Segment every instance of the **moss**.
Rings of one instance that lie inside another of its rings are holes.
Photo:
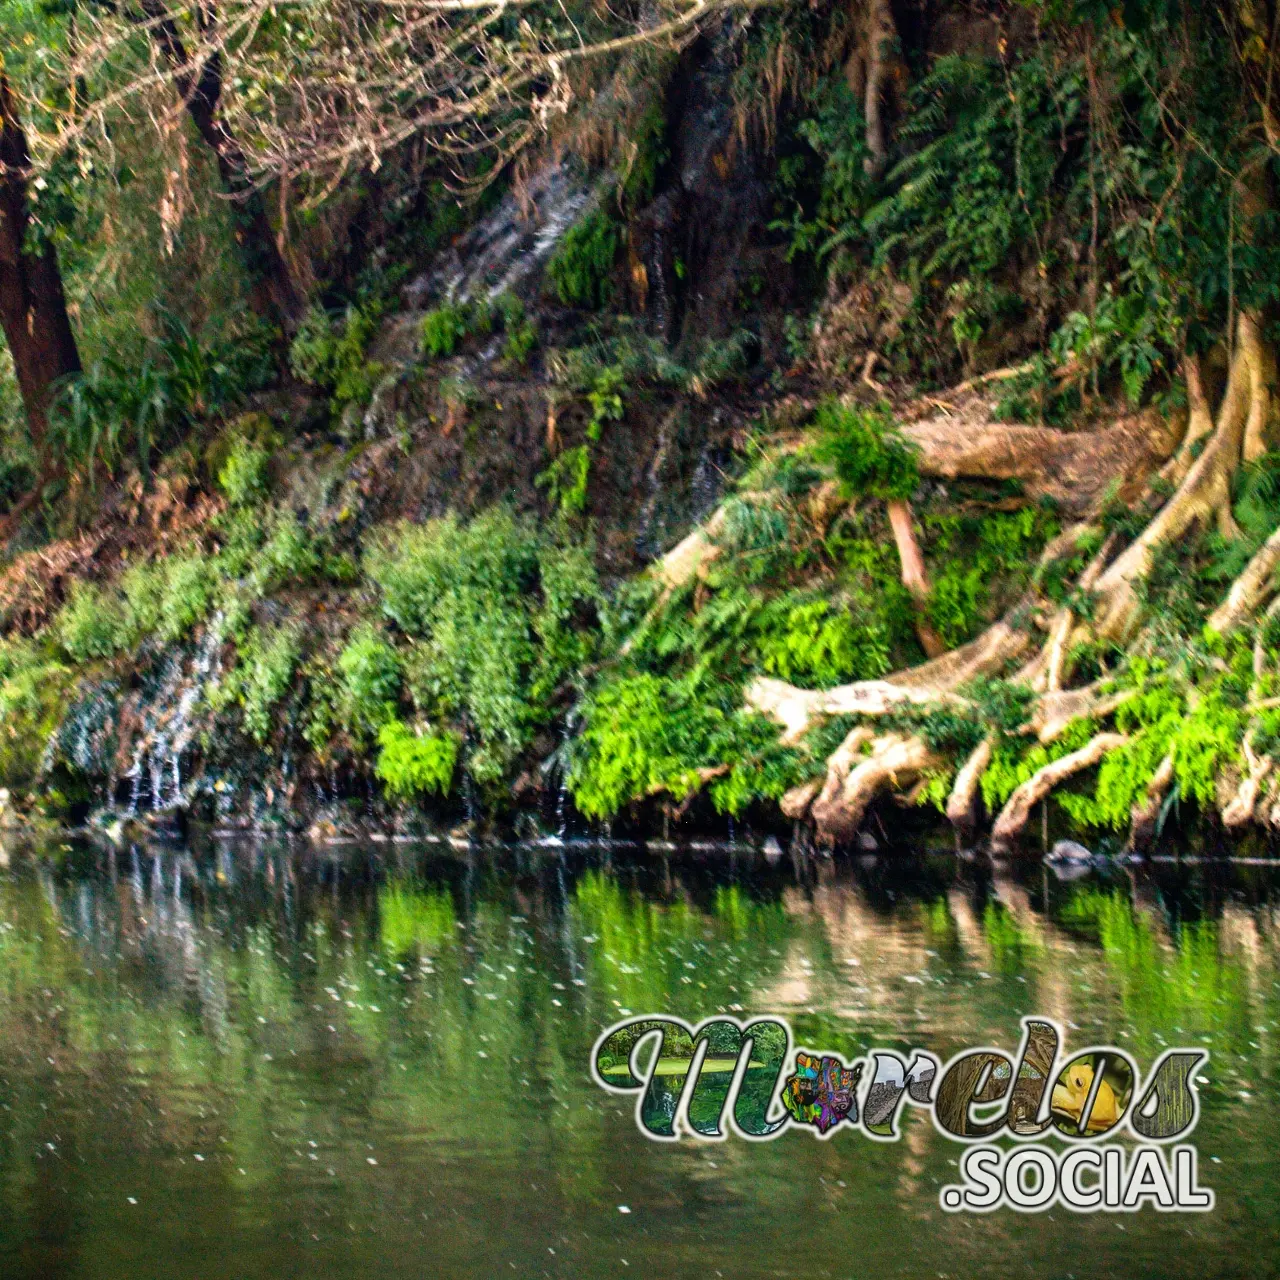
[[[59,723],[67,704],[74,672],[51,652],[47,644],[12,639],[0,641],[0,784],[18,794],[28,793],[38,780],[46,744]]]

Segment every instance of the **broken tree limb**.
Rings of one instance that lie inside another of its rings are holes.
[[[992,842],[997,845],[1011,843],[1021,835],[1035,805],[1046,798],[1054,788],[1079,772],[1095,765],[1109,752],[1128,742],[1126,735],[1115,733],[1103,733],[1097,735],[1083,747],[1044,766],[1012,793],[997,819],[992,832]]]
[[[902,435],[918,447],[918,466],[923,475],[945,479],[1014,480],[1021,482],[1028,498],[1050,497],[1067,513],[1082,514],[1091,509],[1118,479],[1123,487],[1134,486],[1167,458],[1174,444],[1169,426],[1150,413],[1124,417],[1103,431],[1065,432],[1047,428],[978,420],[962,416],[929,418],[902,426]]]

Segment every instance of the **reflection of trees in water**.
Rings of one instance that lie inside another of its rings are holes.
[[[563,1172],[548,1195],[558,1203],[588,1203],[628,1178],[635,1145],[618,1139],[631,1114],[584,1081],[591,1043],[622,1012],[673,1012],[696,1021],[719,1011],[788,1014],[806,1046],[855,1054],[872,1045],[928,1048],[945,1056],[961,1046],[1017,1045],[1019,1013],[1045,1012],[1078,1026],[1071,1041],[1116,1039],[1146,1067],[1166,1039],[1212,1037],[1215,1077],[1230,1078],[1225,1049],[1267,1056],[1271,1042],[1252,1029],[1277,1017],[1275,895],[1263,884],[1241,899],[1220,886],[1197,899],[1195,884],[1091,877],[1062,886],[1013,869],[996,876],[951,860],[929,868],[836,862],[805,867],[801,878],[680,863],[585,867],[573,857],[502,867],[477,854],[471,864],[399,854],[395,871],[358,849],[343,855],[252,845],[203,854],[139,849],[36,872],[20,869],[0,884],[0,1076],[13,1082],[0,1121],[13,1177],[29,1176],[53,1098],[59,1134],[108,1166],[120,1150],[165,1155],[217,1150],[266,1185],[293,1185],[299,1163],[334,1168],[349,1188],[364,1188],[365,1134],[373,1130],[437,1151],[485,1149],[518,1173],[525,1159]],[[887,1193],[913,1214],[931,1197],[940,1141],[909,1107],[899,1147],[866,1155]],[[794,1147],[790,1136],[768,1150],[732,1141],[715,1148],[715,1161],[743,1172],[743,1197]],[[843,1177],[848,1136],[815,1149]],[[324,1193],[303,1183],[305,1212],[320,1212]]]

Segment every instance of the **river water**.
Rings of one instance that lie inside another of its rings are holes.
[[[556,1276],[750,1277],[1265,1276],[1280,1268],[1278,1034],[1280,1030],[1280,872],[1264,866],[1155,864],[1059,881],[1038,865],[996,870],[944,856],[791,864],[744,851],[662,856],[588,847],[457,851],[389,845],[321,850],[257,845],[105,851],[68,845],[14,854],[0,877],[0,1277],[60,1280]],[[636,1130],[631,1100],[604,1093],[588,1077],[589,1050],[601,1029],[629,1013],[664,1011],[695,1020],[717,1012],[785,1014],[802,1044],[855,1056],[870,1047],[926,1048],[945,1058],[963,1046],[1017,1045],[1020,1016],[1038,1011],[1061,1020],[1073,1044],[1116,1043],[1146,1069],[1166,1043],[1205,1045],[1200,1181],[1217,1192],[1217,1210],[1206,1215],[943,1214],[938,1189],[956,1178],[959,1146],[938,1136],[923,1112],[906,1107],[900,1143],[873,1143],[851,1130],[822,1143],[795,1129],[768,1143],[649,1143]]]

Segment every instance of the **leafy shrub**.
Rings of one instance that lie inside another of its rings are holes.
[[[550,699],[594,650],[598,634],[596,608],[600,598],[589,551],[566,530],[543,531],[496,508],[463,525],[454,514],[423,526],[404,525],[382,532],[366,557],[366,571],[381,590],[383,612],[415,642],[405,659],[407,686],[418,710],[428,721],[466,729],[466,768],[479,783],[497,784],[528,744],[536,728],[551,716]]]
[[[776,628],[766,626],[759,648],[762,664],[766,670],[788,681],[810,687],[828,687],[849,679],[870,679],[886,674],[890,668],[889,638],[883,621],[873,615],[860,617],[856,622],[849,609],[827,600],[815,600],[796,604],[787,604]]]
[[[815,414],[812,425],[818,437],[818,455],[833,464],[838,477],[849,494],[864,495],[890,500],[909,498],[919,486],[919,474],[915,449],[896,429],[892,416],[887,411],[845,407],[834,401],[826,401]]]
[[[70,598],[58,615],[55,626],[62,649],[73,662],[80,663],[112,657],[128,646],[130,635],[127,616],[120,602],[114,595],[91,583],[78,582],[73,586]]]
[[[243,437],[235,441],[227,458],[218,475],[218,484],[232,506],[248,506],[265,498],[268,488],[268,473],[269,453],[259,445]]]
[[[162,642],[170,642],[181,638],[206,616],[212,604],[217,587],[215,568],[209,558],[198,555],[170,557],[163,564],[163,591],[160,601],[160,612],[153,629]]]
[[[474,301],[461,303],[448,302],[426,313],[421,320],[419,334],[421,349],[424,354],[432,358],[452,355],[457,346],[468,337],[479,334],[487,334],[492,328],[492,310],[484,302]]]
[[[50,440],[71,464],[87,466],[91,475],[99,461],[113,469],[131,450],[145,470],[153,450],[174,439],[194,423],[224,415],[267,382],[273,372],[267,331],[249,323],[210,340],[194,334],[173,316],[161,315],[159,336],[148,338],[141,363],[135,364],[113,355],[104,356],[61,386],[50,411]]]
[[[399,720],[392,720],[379,731],[380,750],[375,769],[390,796],[411,799],[430,791],[448,795],[458,760],[459,746],[457,737],[452,734],[431,733],[417,734]]]
[[[295,626],[281,625],[267,628],[254,627],[240,652],[233,683],[243,710],[243,721],[246,731],[261,745],[271,734],[273,711],[289,690],[301,651],[300,630]]]
[[[271,591],[282,586],[302,584],[315,576],[322,564],[322,556],[309,532],[291,509],[286,508],[277,512],[267,529],[266,539],[253,549],[251,544],[229,548],[225,563],[229,570],[233,564],[242,563],[246,573],[245,585],[253,598],[262,598]],[[260,538],[262,516],[260,512],[254,534]]]
[[[364,626],[354,633],[338,658],[338,667],[343,679],[343,690],[351,719],[363,727],[377,727],[393,716],[401,685],[402,675],[400,660],[395,650],[370,627]]]
[[[304,319],[290,347],[290,366],[299,380],[328,392],[334,412],[340,412],[349,404],[366,405],[383,370],[380,365],[367,359],[367,346],[377,332],[379,317],[376,307],[352,305],[340,316],[331,314],[318,306],[311,307]]]
[[[567,231],[545,270],[562,304],[589,309],[600,309],[613,298],[612,270],[621,241],[620,232],[615,218],[606,209],[598,209]]]
[[[503,358],[517,365],[524,365],[538,340],[538,332],[534,323],[526,318],[524,305],[515,294],[508,292],[499,296],[495,304],[506,338],[503,350]]]
[[[709,791],[718,810],[739,813],[753,797],[781,795],[793,779],[796,753],[779,748],[777,727],[764,717],[726,706],[698,681],[676,681],[645,672],[606,682],[583,707],[585,727],[576,745],[567,780],[577,808],[589,817],[607,818],[632,801],[663,791],[680,801],[703,784],[701,769],[730,765],[728,774],[714,778]]]
[[[591,458],[590,451],[586,443],[565,450],[534,478],[536,486],[547,490],[549,500],[563,515],[576,515],[582,513],[586,507]]]

